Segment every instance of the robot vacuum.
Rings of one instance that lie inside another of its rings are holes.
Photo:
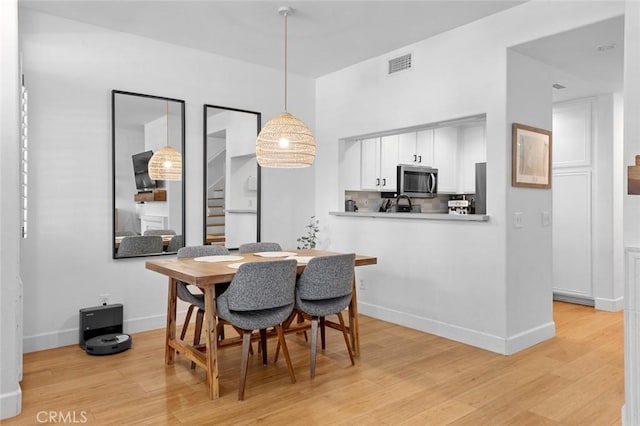
[[[131,335],[114,333],[115,334],[107,334],[95,337],[90,339],[85,342],[85,349],[88,354],[95,355],[108,355],[123,352],[131,347]]]

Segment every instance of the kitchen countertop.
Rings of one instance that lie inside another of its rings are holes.
[[[483,222],[489,220],[489,216],[480,214],[460,215],[454,215],[446,213],[420,213],[398,212],[374,212],[370,211],[344,212],[335,211],[333,212],[329,212],[329,215],[355,217],[380,218],[407,219],[430,220],[463,221],[478,221]]]

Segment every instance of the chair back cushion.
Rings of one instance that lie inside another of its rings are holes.
[[[180,248],[177,252],[177,258],[192,258],[205,256],[224,255],[230,254],[229,252],[225,247],[217,245],[201,245],[199,246],[192,246],[184,247]]]
[[[170,240],[167,247],[167,252],[176,252],[181,248],[184,246],[184,239],[183,235],[174,235]]]
[[[300,277],[299,277],[296,290],[299,298],[305,300],[317,300],[332,299],[350,295],[352,292],[352,285],[355,262],[355,253],[330,256],[324,256],[311,258]]]
[[[240,266],[229,287],[223,295],[229,309],[233,311],[244,311],[263,310],[291,305],[295,302],[295,289],[297,262],[293,259],[287,260],[245,263]]]
[[[252,253],[263,252],[278,251],[282,251],[281,247],[278,243],[268,242],[260,242],[256,243],[248,243],[240,245],[239,250],[240,253]]]
[[[217,245],[202,245],[198,246],[191,246],[179,248],[177,252],[177,258],[192,258],[204,256],[225,255],[229,254],[229,252],[225,247]],[[204,299],[202,294],[193,294],[188,288],[189,285],[179,280],[177,287],[177,295],[179,299],[191,304],[195,305],[204,311]],[[216,296],[218,293],[219,286],[216,286]]]
[[[163,249],[163,242],[161,236],[126,236],[122,238],[115,257],[136,256],[157,253],[162,253]]]

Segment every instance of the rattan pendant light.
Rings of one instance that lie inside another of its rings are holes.
[[[181,154],[169,145],[169,102],[167,101],[166,105],[167,133],[166,146],[155,152],[148,163],[148,172],[150,179],[159,180],[180,181],[182,178],[182,158]]]
[[[257,138],[256,145],[256,153],[257,161],[261,167],[284,168],[297,168],[308,167],[312,165],[315,157],[315,140],[308,127],[299,119],[287,112],[287,17],[293,10],[288,7],[281,7],[278,12],[284,16],[284,112],[268,121],[262,129]]]

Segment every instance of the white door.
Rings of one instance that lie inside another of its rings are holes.
[[[592,297],[591,269],[591,173],[587,171],[574,171],[570,172],[557,172],[553,174],[553,222],[552,226],[553,238],[553,291],[564,295],[584,297],[588,298]]]

